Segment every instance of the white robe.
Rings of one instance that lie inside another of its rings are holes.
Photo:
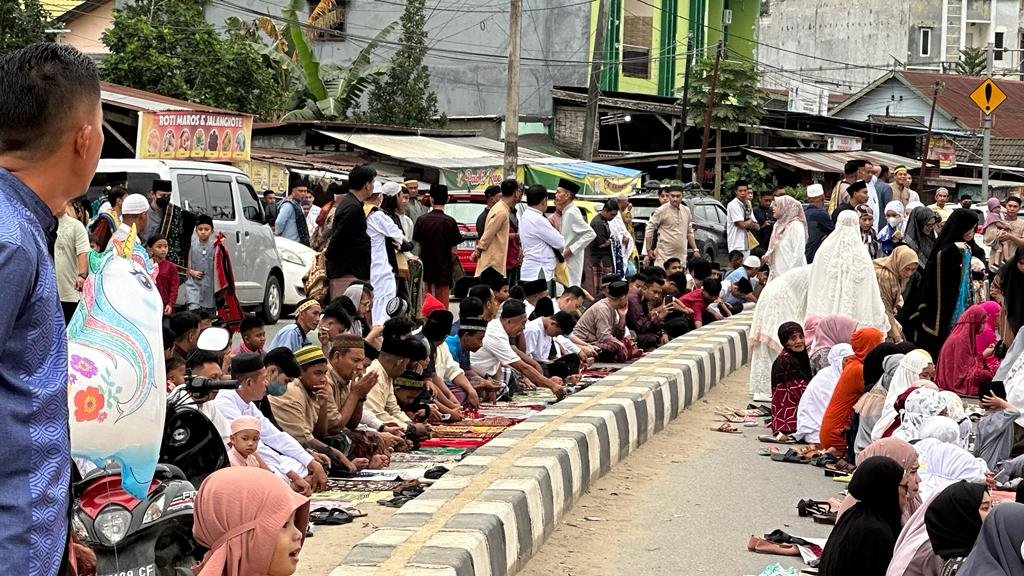
[[[895,406],[896,401],[920,378],[920,373],[933,361],[925,350],[914,350],[904,356],[895,372],[890,382],[882,412],[872,429],[871,438],[873,442],[881,439],[886,430],[894,423],[897,413]]]
[[[580,286],[582,282],[586,249],[596,237],[596,233],[584,219],[582,212],[576,205],[571,203],[563,210],[562,217],[561,232],[567,246],[573,254],[566,261],[569,272],[570,286]]]
[[[842,372],[844,360],[853,354],[852,348],[849,344],[841,343],[833,346],[828,353],[829,365],[821,370],[811,379],[802,395],[798,405],[797,418],[797,427],[794,436],[800,441],[810,443],[819,443],[821,422]]]
[[[807,293],[806,314],[824,316],[839,314],[846,315],[856,319],[861,327],[875,327],[885,335],[890,329],[887,311],[882,301],[872,259],[861,239],[859,224],[859,213],[855,211],[846,211],[840,214],[835,230],[822,243],[815,255]]]
[[[792,270],[765,284],[755,307],[750,329],[752,353],[749,386],[750,392],[756,401],[771,401],[771,373],[772,363],[782,349],[777,333],[779,326],[785,322],[805,318],[808,285],[812,266],[804,266]]]
[[[803,222],[795,221],[789,224],[779,240],[779,244],[772,254],[772,262],[770,268],[769,279],[773,279],[790,270],[807,264],[805,254],[807,232]]]
[[[373,324],[382,326],[389,317],[386,311],[388,302],[397,295],[397,283],[394,271],[388,260],[385,242],[392,240],[401,243],[404,238],[404,233],[387,214],[377,209],[366,218],[367,232],[371,242],[371,261],[370,280],[374,296],[372,312]]]

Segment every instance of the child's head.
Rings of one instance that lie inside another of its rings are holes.
[[[213,325],[213,318],[210,313],[205,310],[199,309],[192,312],[194,312],[199,317],[199,325],[198,329],[200,333]]]
[[[166,239],[163,235],[157,234],[149,238],[146,245],[149,253],[151,257],[158,260],[162,260],[166,258],[168,251],[168,243]]]
[[[266,334],[263,322],[253,315],[248,315],[241,321],[240,328],[240,333],[243,341],[248,349],[252,351],[258,351],[262,349],[266,342]]]
[[[865,209],[861,210],[858,206],[860,229],[863,231],[868,231],[873,227],[874,221],[873,213],[870,208],[865,205]]]
[[[89,234],[90,247],[93,251],[100,252],[103,250],[99,245],[99,241],[94,234]]]
[[[167,381],[175,386],[181,385],[185,383],[186,365],[184,360],[177,356],[172,356],[170,359],[166,360],[166,373]]]
[[[199,240],[204,242],[208,240],[212,234],[213,230],[213,222],[211,217],[204,214],[202,214],[197,217],[197,221],[195,229],[195,233]]]
[[[731,269],[735,269],[739,268],[742,264],[744,257],[744,253],[738,250],[733,250],[728,253],[729,265]]]
[[[703,281],[702,286],[703,293],[702,295],[705,303],[709,304],[715,301],[719,297],[721,290],[721,281],[715,278],[708,278]]]
[[[231,422],[231,443],[233,448],[244,457],[248,457],[256,452],[260,438],[261,422],[253,417],[239,417]]]

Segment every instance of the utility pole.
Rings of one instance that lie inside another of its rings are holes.
[[[680,102],[680,116],[678,140],[678,149],[676,179],[682,182],[684,176],[683,171],[685,144],[685,134],[687,126],[688,101],[691,68],[692,60],[692,45],[693,37],[691,32],[687,34],[685,69],[684,81],[682,98]]]
[[[921,183],[922,192],[925,185],[925,172],[930,144],[930,139],[932,132],[935,108],[938,95],[942,86],[942,82],[936,81],[934,85],[934,89],[931,104],[931,109],[926,133],[924,141],[921,162],[920,177]]]
[[[698,167],[697,181],[702,184],[705,167],[712,117],[715,96],[717,85],[720,62],[722,51],[722,43],[720,40],[716,47],[715,57],[707,102],[706,106],[703,135]]]
[[[505,123],[504,174],[504,178],[516,178],[518,159],[518,117],[519,95],[519,75],[522,4],[522,0],[511,0],[509,32],[508,70]]]
[[[992,123],[991,114],[984,112],[982,125],[983,135],[983,150],[982,173],[981,198],[989,198],[989,173],[990,151],[991,127]],[[986,72],[988,77],[991,78],[994,65],[994,47],[993,42],[989,41],[987,45],[987,63]]]
[[[598,13],[595,33],[586,111],[581,154],[581,160],[592,161],[598,120],[600,91],[600,78],[603,66],[605,35],[608,26],[609,12],[609,0],[599,0]]]

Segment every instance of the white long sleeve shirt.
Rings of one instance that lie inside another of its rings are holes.
[[[564,251],[565,241],[561,234],[544,216],[539,210],[531,207],[526,209],[520,218],[519,225],[519,233],[523,254],[523,261],[520,274],[522,281],[537,280],[542,272],[545,280],[551,280],[554,276],[554,271],[557,261],[553,250]]]
[[[388,260],[385,242],[391,240],[401,243],[404,239],[404,233],[387,214],[379,210],[375,210],[367,217],[366,226],[371,245],[371,283],[376,290],[378,281],[387,278],[394,278],[394,272]]]
[[[257,451],[271,469],[280,476],[287,478],[287,474],[294,471],[303,476],[308,475],[307,465],[313,460],[313,456],[306,451],[293,437],[274,426],[262,413],[254,403],[244,401],[235,390],[222,390],[212,402],[220,413],[229,423],[242,416],[254,417],[261,422],[261,436]]]

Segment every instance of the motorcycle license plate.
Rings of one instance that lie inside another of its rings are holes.
[[[139,567],[127,569],[128,570],[117,570],[112,572],[102,573],[103,574],[98,573],[97,576],[157,576],[158,572],[155,563],[150,563],[150,564]]]

